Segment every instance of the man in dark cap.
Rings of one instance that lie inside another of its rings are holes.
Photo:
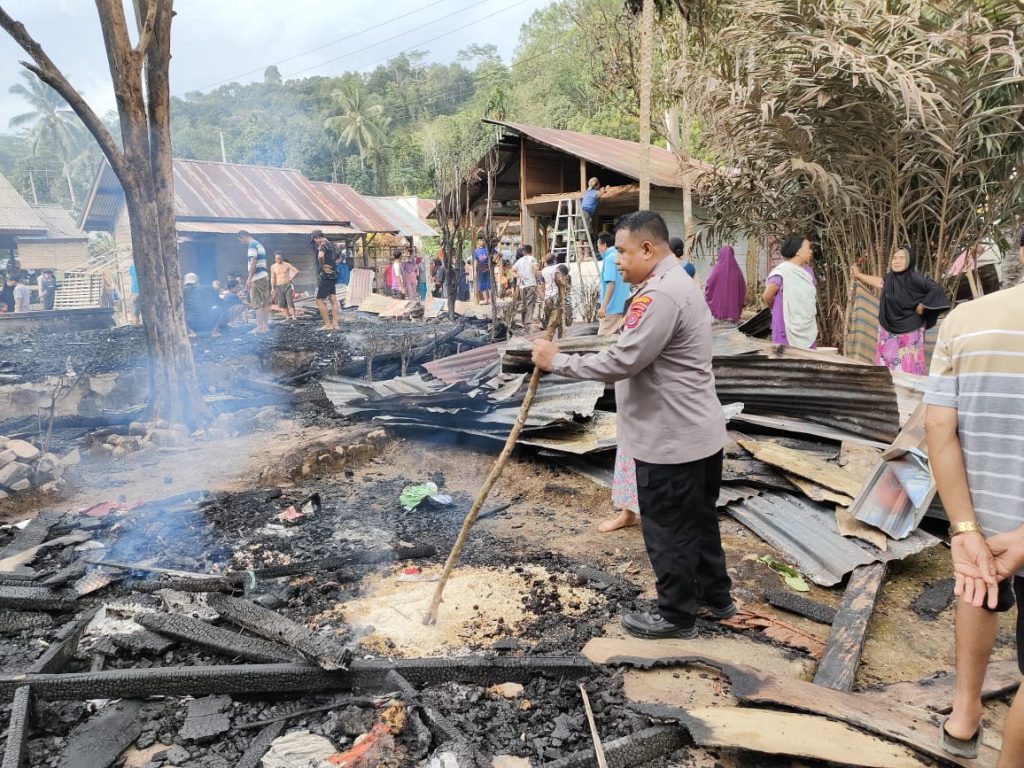
[[[311,234],[311,242],[317,255],[318,269],[318,276],[316,300],[323,324],[320,330],[327,331],[335,331],[340,330],[340,310],[337,294],[336,283],[338,275],[337,258],[335,247],[324,235],[322,230],[316,229]]]

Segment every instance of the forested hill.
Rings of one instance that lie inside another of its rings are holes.
[[[483,146],[489,137],[478,121],[485,116],[634,139],[638,133],[635,81],[638,23],[620,0],[562,0],[536,13],[519,32],[519,43],[513,62],[500,61],[495,46],[464,38],[450,38],[459,51],[453,63],[442,64],[429,60],[442,57],[414,51],[400,55],[370,71],[283,80],[275,66],[268,66],[261,82],[224,84],[212,90],[175,96],[172,103],[172,138],[176,157],[221,160],[221,136],[227,161],[297,168],[313,179],[344,182],[370,194],[433,194],[429,164],[424,156],[422,137],[441,121],[456,121]],[[0,137],[0,168],[30,201],[33,181],[38,202],[59,202],[76,212],[87,195],[100,153],[81,126],[79,142],[60,141],[38,121],[26,120],[21,134]],[[65,108],[58,119],[73,128],[78,119]],[[74,189],[74,201],[68,187],[69,175]],[[47,110],[32,102],[40,113]]]

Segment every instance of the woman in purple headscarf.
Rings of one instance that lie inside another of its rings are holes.
[[[715,265],[707,279],[705,290],[705,296],[713,316],[719,320],[729,320],[735,322],[740,320],[746,297],[746,281],[735,258],[734,248],[730,245],[725,245],[720,249]]]

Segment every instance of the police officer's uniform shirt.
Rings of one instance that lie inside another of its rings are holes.
[[[623,330],[615,346],[603,352],[586,355],[555,354],[552,365],[553,372],[569,378],[615,382],[619,450],[631,457],[648,463],[679,464],[706,458],[725,448],[726,426],[712,371],[712,316],[701,291],[672,255],[659,262],[626,309]]]

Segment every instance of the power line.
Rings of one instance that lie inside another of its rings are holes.
[[[202,87],[195,90],[203,90],[234,81],[240,78],[263,71],[270,66],[276,66],[346,41],[356,36],[365,34],[400,20],[447,1],[448,0],[433,0],[433,1],[407,12],[378,23],[358,32],[351,33],[344,37],[333,40],[321,45],[266,65]]]
[[[427,44],[448,36],[527,2],[529,0],[516,0],[518,1],[499,10],[468,23],[431,38],[422,41],[408,48],[391,54],[375,61],[362,65],[356,69],[361,69],[393,58],[402,53],[407,53]],[[409,33],[405,32],[348,54],[334,58],[289,74],[289,78],[312,70],[377,46]],[[469,6],[428,23],[430,24],[464,12],[489,0],[480,0]]]

